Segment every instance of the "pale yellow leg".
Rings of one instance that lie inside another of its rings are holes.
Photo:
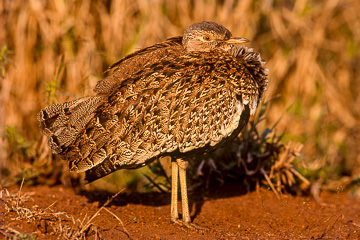
[[[186,170],[188,166],[188,162],[184,160],[180,159],[176,159],[176,161],[172,161],[172,192],[171,197],[172,195],[171,202],[171,220],[175,223],[189,228],[195,230],[203,230],[208,229],[195,224],[191,223],[191,217],[190,219],[188,200],[187,191],[186,174]],[[178,203],[177,199],[178,183],[178,175],[180,179],[181,196],[182,202],[182,220],[183,221],[179,220],[177,207]]]
[[[186,169],[188,166],[188,162],[181,159],[176,159],[179,169],[180,186],[181,190],[182,210],[182,218],[183,222],[188,223],[190,223],[191,219],[190,218],[188,200],[187,192],[186,175]]]
[[[176,161],[172,161],[172,167],[171,165],[172,171],[172,182],[171,201],[171,219],[174,223],[175,222],[179,219],[178,212],[178,164]]]

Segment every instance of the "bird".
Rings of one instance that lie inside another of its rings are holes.
[[[108,68],[106,77],[98,82],[94,89],[94,95],[84,97],[67,102],[47,106],[38,113],[37,118],[43,133],[48,139],[48,144],[52,151],[68,161],[70,172],[85,172],[85,181],[91,182],[120,169],[133,169],[142,167],[157,159],[170,156],[172,177],[171,198],[171,221],[188,227],[192,226],[189,210],[186,180],[186,171],[191,157],[199,157],[222,146],[236,137],[254,114],[268,85],[268,69],[264,67],[265,62],[254,49],[243,46],[250,40],[240,37],[233,37],[230,31],[223,26],[214,22],[203,21],[195,23],[185,29],[183,36],[169,38],[165,41],[139,50],[124,57]],[[178,213],[178,182],[180,182],[182,209],[182,219]]]

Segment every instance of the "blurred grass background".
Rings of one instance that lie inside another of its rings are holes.
[[[40,109],[52,103],[68,101],[80,96],[91,95],[96,82],[103,77],[103,73],[107,66],[129,53],[177,35],[181,35],[186,27],[195,22],[206,20],[218,22],[231,30],[234,36],[246,37],[252,41],[248,45],[258,50],[266,61],[270,71],[269,88],[264,97],[269,101],[264,126],[272,126],[280,119],[276,129],[280,133],[284,132],[283,140],[303,143],[304,158],[298,164],[306,174],[312,174],[319,178],[339,178],[343,176],[357,176],[360,172],[360,68],[359,64],[360,24],[360,2],[356,0],[300,0],[296,1],[274,0],[200,0],[196,1],[154,0],[121,0],[82,1],[60,0],[0,0],[0,156],[1,180],[18,174],[34,176],[43,175],[51,184],[50,174],[63,163],[46,165],[53,158],[36,123],[36,115]],[[38,168],[32,166],[47,166]]]

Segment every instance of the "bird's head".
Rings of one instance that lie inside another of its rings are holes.
[[[223,26],[218,24],[214,22],[207,22],[206,21],[202,22],[194,23],[185,30],[183,38],[183,45],[186,51],[199,51],[206,52],[214,50],[222,50],[226,51],[230,49],[232,45],[236,45],[244,43],[249,42],[249,40],[245,38],[237,37],[233,37],[230,31]]]

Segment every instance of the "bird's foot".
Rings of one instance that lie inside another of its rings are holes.
[[[185,227],[192,230],[199,231],[209,230],[209,228],[198,225],[194,223],[189,222],[185,222],[181,220],[177,219],[171,219],[172,222],[182,227]]]

